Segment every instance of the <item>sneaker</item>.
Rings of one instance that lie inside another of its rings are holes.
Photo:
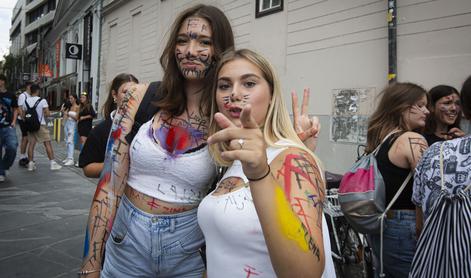
[[[27,167],[28,166],[28,162],[29,162],[28,158],[24,157],[26,158],[22,158],[18,161],[19,165],[19,166],[23,167]]]
[[[29,161],[28,164],[28,171],[32,171],[36,170],[36,166],[34,161]]]
[[[77,162],[79,161],[75,162],[74,166],[77,167],[79,167],[79,162]]]
[[[64,166],[73,166],[74,165],[74,161],[72,159],[68,159],[68,161],[67,159],[65,163],[64,161]]]
[[[66,158],[61,162],[65,164],[69,159],[70,158]]]
[[[4,182],[5,180],[5,176],[4,175],[0,175],[0,182]]]
[[[50,162],[50,169],[53,170],[58,170],[62,168],[62,166],[57,163],[57,162],[53,160],[53,161]]]

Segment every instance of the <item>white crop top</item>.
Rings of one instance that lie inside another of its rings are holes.
[[[243,187],[229,193],[215,196],[211,193],[203,199],[198,208],[198,222],[203,232],[206,241],[207,273],[208,278],[219,277],[233,278],[238,277],[276,277],[269,255],[262,229],[253,201],[249,187]],[[325,261],[325,267],[322,277],[335,277],[335,271],[331,254],[329,232],[326,221],[323,215],[322,223]],[[247,183],[248,181],[243,172],[240,161],[235,161],[225,174],[221,180],[231,177],[240,177]],[[268,147],[267,156],[269,163],[287,147],[280,148]],[[279,145],[293,145],[287,142],[278,142]]]
[[[130,146],[130,165],[128,181],[128,185],[140,192],[160,200],[171,203],[182,204],[198,204],[206,194],[216,175],[216,168],[211,157],[207,146],[193,152],[181,154],[177,156],[171,155],[158,144],[154,141],[152,133],[152,119],[141,126]]]

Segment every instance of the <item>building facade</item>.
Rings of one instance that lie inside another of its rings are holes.
[[[19,0],[14,7],[12,17],[12,25],[10,29],[10,39],[12,43],[10,49],[10,53],[15,56],[20,58],[21,62],[16,71],[16,85],[22,84],[20,82],[29,80],[38,82],[41,81],[41,65],[39,61],[41,52],[43,39],[52,27],[52,23],[55,15],[56,0]]]
[[[109,84],[115,75],[121,72],[131,72],[144,82],[160,80],[162,76],[159,58],[167,38],[167,32],[177,13],[186,8],[197,3],[212,4],[222,9],[228,17],[233,28],[238,48],[251,48],[268,57],[278,71],[285,94],[285,100],[289,107],[291,90],[295,89],[299,95],[306,86],[311,89],[310,112],[321,119],[322,128],[317,151],[327,170],[342,173],[356,160],[357,146],[365,142],[367,120],[374,107],[377,95],[388,82],[388,43],[388,24],[392,16],[387,0],[359,0],[355,1],[335,0],[277,0],[241,1],[227,0],[199,1],[183,0],[173,1],[133,0],[129,1],[105,0],[103,4],[103,17],[100,59],[100,90],[99,107],[104,102]],[[397,26],[395,39],[397,44],[397,80],[414,82],[422,85],[427,89],[439,84],[448,84],[459,88],[471,71],[471,0],[397,0]]]
[[[98,105],[97,101],[98,97],[97,83],[98,79],[98,58],[100,38],[100,29],[101,1],[95,0],[83,1],[61,0],[58,5],[52,28],[43,41],[45,45],[42,58],[42,64],[45,69],[47,77],[43,85],[53,107],[58,107],[70,93],[74,93],[78,95],[82,92],[87,92],[89,98],[96,109]]]

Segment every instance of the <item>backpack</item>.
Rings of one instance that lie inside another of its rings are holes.
[[[30,107],[27,101],[25,100],[26,109],[23,121],[24,121],[24,127],[26,131],[31,132],[35,132],[39,130],[41,125],[40,122],[36,109],[42,99],[40,97],[35,103],[33,107]]]
[[[395,131],[386,136],[378,147],[372,152],[361,157],[342,178],[338,192],[338,198],[342,212],[347,220],[357,232],[368,234],[377,234],[382,232],[382,221],[388,211],[405,187],[412,176],[412,171],[408,175],[392,200],[386,207],[385,184],[377,165],[376,155],[382,145]]]
[[[421,234],[417,243],[417,248],[411,266],[411,271],[408,277],[471,277],[471,252],[470,248],[471,244],[471,198],[467,191],[471,190],[471,185],[457,190],[453,193],[449,193],[445,187],[443,165],[443,147],[445,143],[442,143],[440,147],[440,163],[441,191],[434,204],[430,214],[426,221]]]

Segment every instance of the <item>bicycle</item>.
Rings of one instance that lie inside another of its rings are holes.
[[[328,224],[331,241],[331,250],[337,275],[339,277],[364,277],[369,278],[374,276],[372,260],[372,251],[368,243],[365,235],[357,232],[353,228],[348,222],[341,211],[338,199],[338,188],[342,176],[337,174],[326,172],[327,187],[326,194],[326,198],[324,204],[324,212]]]

